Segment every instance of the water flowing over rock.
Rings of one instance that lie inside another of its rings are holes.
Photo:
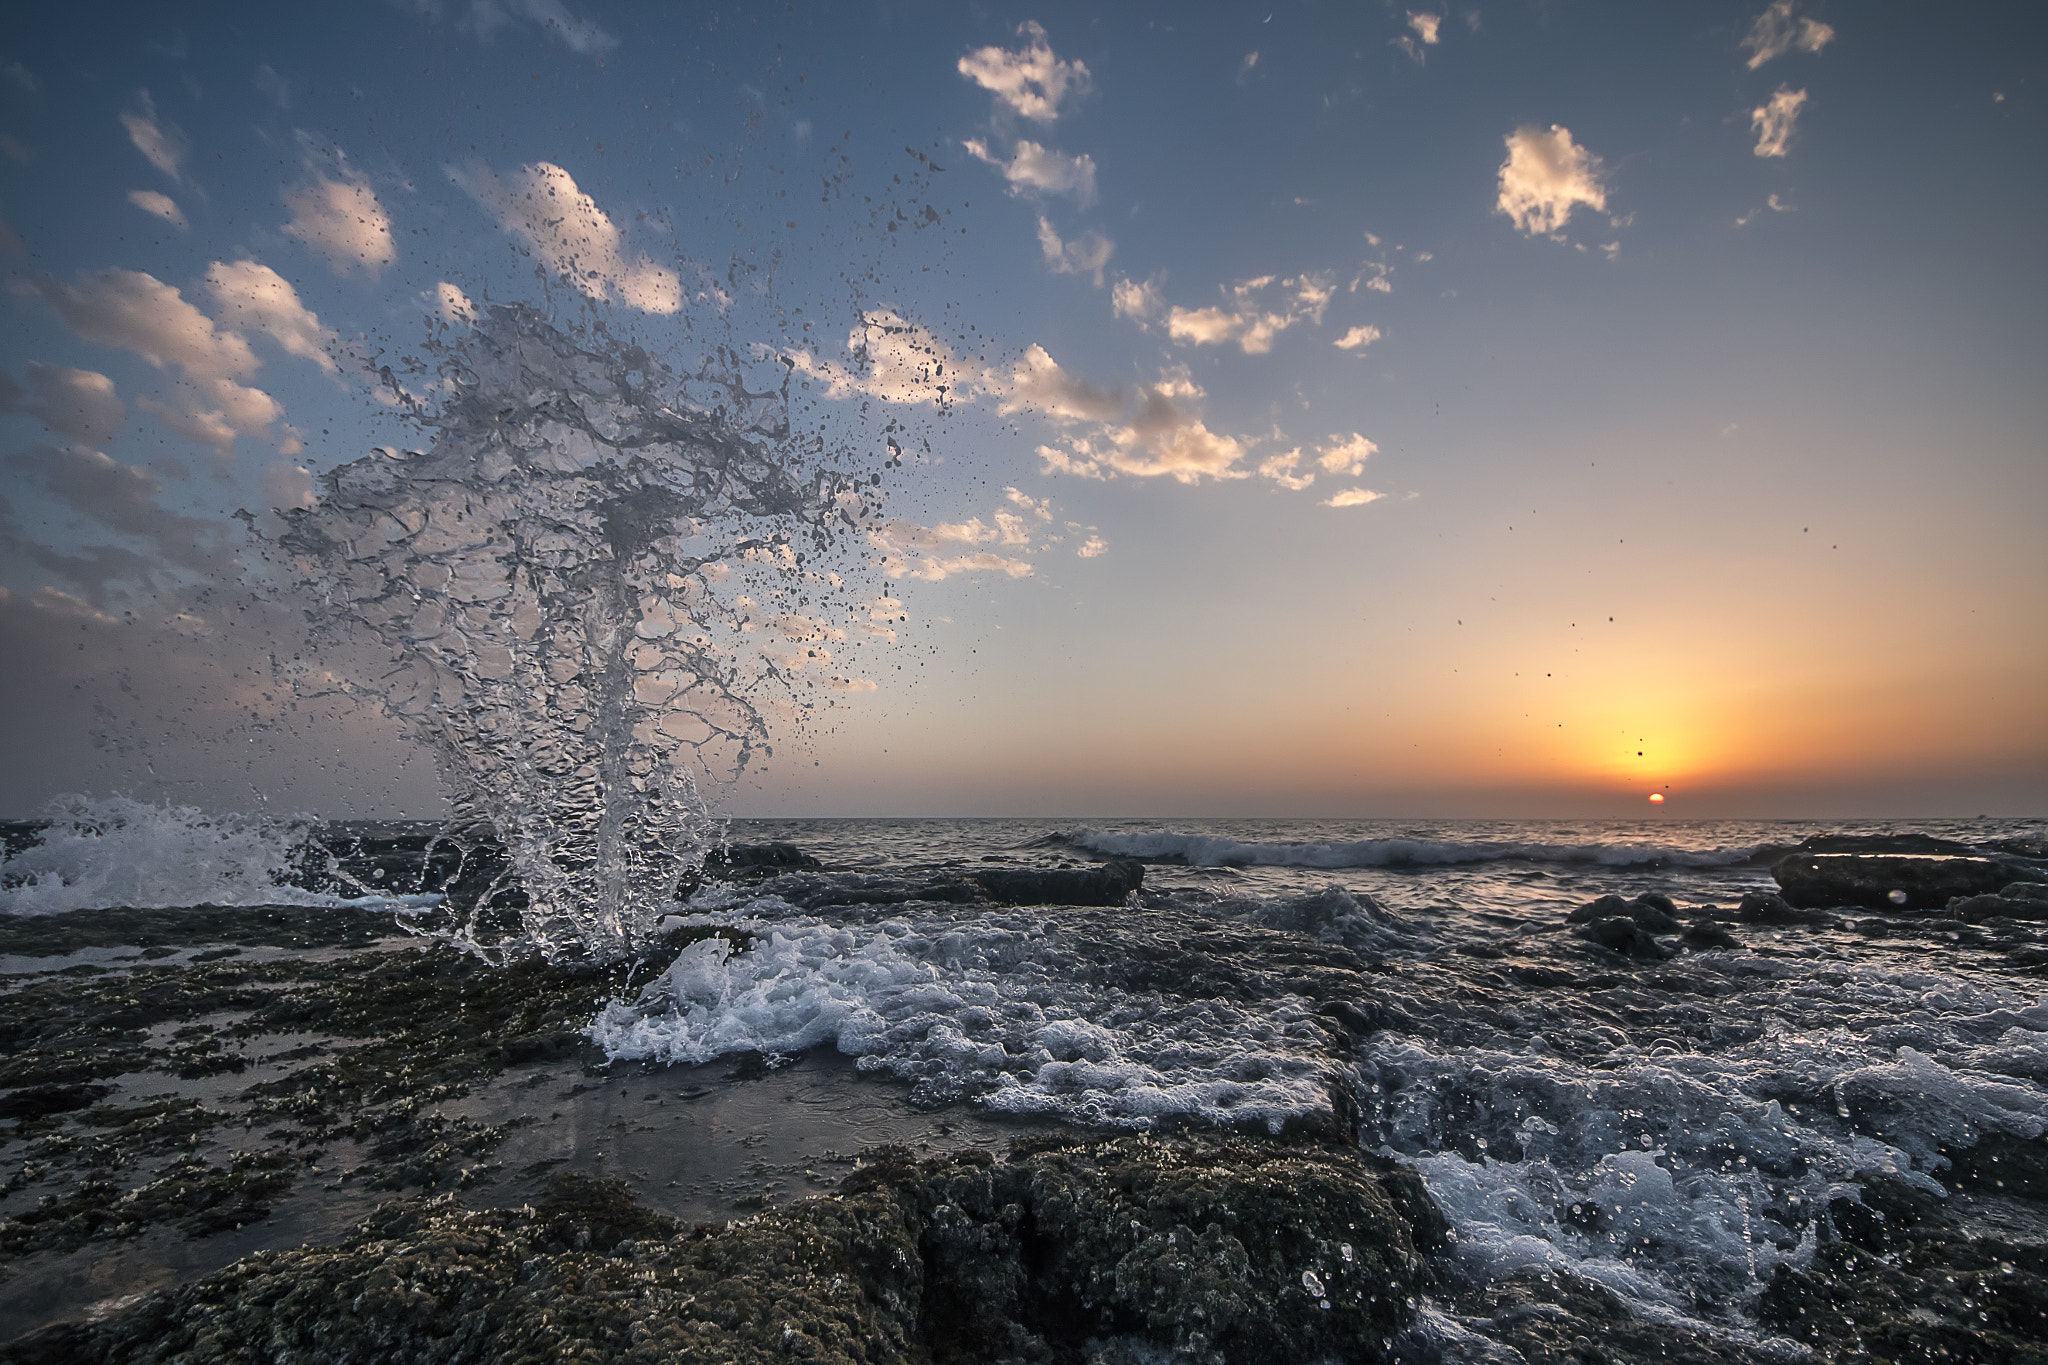
[[[810,563],[872,511],[879,475],[855,477],[820,463],[820,444],[793,438],[783,389],[748,390],[735,360],[686,376],[595,326],[573,335],[527,307],[490,308],[472,331],[441,342],[433,406],[406,398],[429,442],[427,451],[380,450],[325,474],[316,506],[291,513],[280,543],[312,597],[315,624],[378,642],[391,661],[386,675],[339,684],[372,697],[432,750],[459,820],[494,828],[526,897],[518,933],[493,945],[474,911],[447,934],[479,952],[583,950],[616,957],[653,929],[680,879],[715,840],[699,782],[732,776],[768,739],[767,712],[800,701],[825,653],[790,630],[840,583]],[[776,620],[776,631],[753,634],[757,612]]]

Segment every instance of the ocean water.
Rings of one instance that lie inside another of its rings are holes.
[[[861,1083],[908,1087],[913,1099],[1109,1129],[1224,1124],[1278,1129],[1343,1111],[1356,1119],[1362,1148],[1414,1162],[1453,1224],[1459,1265],[1481,1280],[1547,1265],[1599,1280],[1644,1314],[1750,1333],[1745,1306],[1777,1264],[1803,1265],[1832,1233],[1830,1208],[1878,1171],[1939,1191],[1950,1154],[1995,1134],[2035,1140],[2048,1131],[2048,980],[2031,957],[1990,953],[1968,935],[1896,937],[1846,918],[1820,925],[1731,925],[1735,947],[1693,948],[1669,937],[1667,961],[1626,960],[1571,936],[1564,916],[1601,894],[1665,894],[1688,922],[1774,886],[1768,866],[1785,849],[1814,834],[1925,834],[1971,842],[2041,838],[2039,822],[1595,822],[1075,820],[824,820],[732,822],[732,842],[792,842],[823,865],[747,885],[711,881],[669,907],[665,925],[719,925],[739,932],[649,954],[641,983],[588,1020],[588,1034],[618,1066],[690,1065],[747,1053],[774,1063],[819,1048],[855,1058]],[[131,805],[111,814],[79,805],[39,836],[16,829],[0,879],[0,911],[88,914],[99,904],[374,903],[346,860],[310,854],[351,833],[302,822],[235,822]],[[989,906],[920,895],[979,868],[1085,866],[1108,855],[1148,858],[1143,888],[1120,906]],[[399,924],[430,931],[436,893],[396,876],[378,891]]]

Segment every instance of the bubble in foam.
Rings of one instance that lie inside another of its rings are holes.
[[[315,506],[292,512],[279,542],[308,593],[315,625],[380,644],[388,664],[338,685],[374,699],[430,749],[461,823],[494,828],[526,897],[517,933],[492,939],[477,910],[445,934],[474,951],[622,954],[653,927],[714,835],[700,784],[734,776],[767,741],[766,711],[779,705],[799,712],[804,670],[830,659],[818,645],[775,654],[750,633],[758,611],[774,614],[783,640],[794,609],[837,585],[811,563],[872,511],[873,491],[791,435],[785,362],[778,386],[749,390],[733,356],[686,375],[595,324],[572,332],[529,308],[497,306],[429,348],[441,360],[431,405],[405,398],[429,442],[426,451],[382,449],[325,474]]]

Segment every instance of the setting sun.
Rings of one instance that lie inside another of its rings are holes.
[[[1651,804],[1662,804],[1666,798],[1662,793],[1651,793],[1648,799]]]

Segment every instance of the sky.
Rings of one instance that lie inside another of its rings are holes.
[[[2032,4],[1588,3],[1148,5],[650,5],[601,0],[366,0],[358,5],[39,5],[0,41],[0,816],[25,816],[66,790],[344,815],[434,813],[435,774],[404,734],[366,705],[287,694],[273,661],[306,651],[290,601],[248,593],[249,533],[312,499],[319,474],[411,435],[379,373],[493,304],[528,302],[687,363],[715,351],[788,360],[800,432],[862,458],[901,437],[884,520],[843,568],[862,596],[827,632],[840,683],[724,800],[744,815],[1824,817],[2048,814],[2048,341],[2044,341],[2048,18]]]

